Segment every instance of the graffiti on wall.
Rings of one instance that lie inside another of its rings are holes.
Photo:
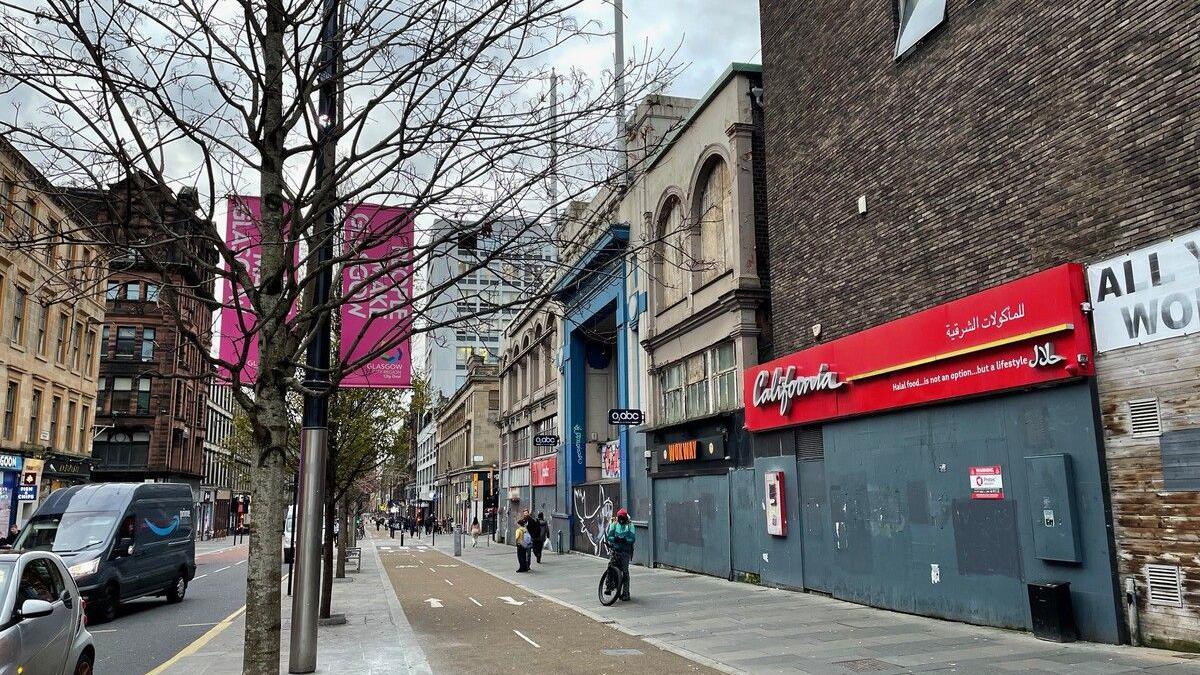
[[[574,514],[575,514],[572,546],[574,550],[588,554],[607,557],[608,551],[605,534],[620,501],[620,483],[600,483],[577,485],[573,488]]]

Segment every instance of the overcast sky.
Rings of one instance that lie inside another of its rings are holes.
[[[676,95],[694,97],[701,96],[732,61],[760,63],[758,0],[625,0],[626,58],[633,58],[634,51],[641,55],[648,46],[656,50],[677,50],[677,63],[689,65],[667,92]],[[612,68],[613,42],[597,38],[588,45],[577,45],[567,58],[574,64],[591,73]],[[610,31],[613,23],[613,10],[609,0],[590,0],[585,8],[586,15],[599,21]]]

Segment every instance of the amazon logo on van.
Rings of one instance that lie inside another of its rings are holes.
[[[161,537],[167,536],[173,533],[179,528],[180,522],[179,516],[174,516],[168,524],[164,526],[158,525],[152,522],[148,519],[144,519],[145,525],[155,534]]]

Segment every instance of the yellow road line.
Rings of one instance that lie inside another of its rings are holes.
[[[159,675],[183,658],[193,655],[209,642],[231,625],[234,620],[245,611],[247,606],[243,605],[196,640],[161,665],[150,671],[146,675]]]
[[[165,662],[147,673],[147,675],[159,675],[182,659],[195,654],[209,642],[230,626],[234,620],[246,610],[246,606],[245,604],[217,624],[203,635]],[[281,583],[286,580],[288,575],[284,574],[281,579]]]

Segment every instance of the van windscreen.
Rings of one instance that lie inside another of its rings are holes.
[[[61,515],[39,517],[29,522],[23,530],[14,548],[51,551],[59,553],[76,552],[103,545],[106,541],[118,517],[118,513],[109,511],[95,511],[93,512],[68,512]]]

